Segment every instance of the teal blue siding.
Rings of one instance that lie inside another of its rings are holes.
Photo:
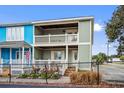
[[[7,64],[11,61],[9,60],[10,58],[10,49],[8,48],[2,48],[1,51],[1,58],[3,59],[3,63],[6,64]]]
[[[12,59],[16,59],[16,52],[20,50],[17,48],[13,48],[12,51]]]
[[[26,25],[28,26],[24,26],[24,41],[25,41],[30,44],[33,44],[33,25]]]
[[[6,41],[6,28],[4,27],[0,27],[0,42]]]
[[[10,55],[9,57],[10,53],[10,49],[8,48],[2,48],[1,51],[1,55],[2,59],[8,59],[6,60],[10,59]]]

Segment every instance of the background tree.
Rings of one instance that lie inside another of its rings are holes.
[[[121,56],[120,59],[123,63],[124,61],[124,56]]]
[[[124,6],[118,6],[117,8],[113,13],[112,17],[106,24],[106,26],[105,31],[109,41],[112,42],[118,42],[119,46],[117,47],[117,51],[119,55],[122,55],[124,51],[123,47],[124,43],[123,45],[124,39]]]
[[[101,53],[101,52],[98,54],[93,56],[92,59],[94,62],[99,62],[99,64],[103,64],[106,60],[107,62],[107,58],[108,58],[105,53]]]

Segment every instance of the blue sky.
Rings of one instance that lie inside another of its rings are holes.
[[[93,50],[93,54],[98,54],[96,53],[102,52],[106,53],[106,41],[107,41],[104,30],[105,22],[107,22],[111,17],[113,12],[116,8],[118,6],[89,6],[84,5],[80,6],[0,6],[0,24],[5,23],[19,22],[23,22],[37,20],[44,20],[51,19],[64,18],[68,17],[85,16],[94,16],[95,18],[95,26],[94,39]],[[110,54],[112,54],[116,53],[116,51],[113,47],[113,45],[111,45],[110,48]]]

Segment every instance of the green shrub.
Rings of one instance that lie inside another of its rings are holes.
[[[46,75],[46,72],[44,71],[40,73],[35,73],[33,72],[29,74],[26,73],[22,74],[19,75],[18,78],[33,78],[34,79],[38,78],[47,79],[45,78],[50,79],[59,79],[60,78],[60,74],[57,72],[56,72],[49,70]]]
[[[61,75],[58,73],[56,72],[52,74],[51,79],[59,79]]]
[[[26,73],[22,74],[21,74],[17,77],[20,78],[26,78],[30,77],[30,75]]]
[[[30,77],[34,79],[39,77],[39,74],[33,73],[32,74],[31,72]]]
[[[97,84],[98,78],[97,73],[95,72],[88,71],[86,72],[74,72],[70,74],[70,80],[72,84],[79,84],[86,85],[93,84]],[[99,77],[99,80],[101,80],[101,74]]]
[[[122,61],[124,61],[124,56],[121,56],[120,59]]]
[[[40,76],[42,79],[45,79],[48,78],[46,79],[50,78],[49,74],[43,73],[41,73]]]

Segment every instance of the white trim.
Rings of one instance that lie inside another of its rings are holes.
[[[90,20],[94,18],[95,17],[79,17],[75,18],[71,18],[61,19],[50,20],[44,21],[35,21],[31,23],[35,24],[40,23],[46,23],[57,22],[61,22],[65,21],[63,22],[68,21],[75,21],[84,20],[88,20],[89,19]]]
[[[32,64],[35,64],[34,58],[35,60],[34,55],[34,50],[35,38],[35,26],[33,24],[33,39],[32,50],[32,54],[31,52],[32,56]]]
[[[6,30],[6,41],[24,41],[24,26],[20,26],[14,27],[15,26],[11,27],[7,27]]]
[[[62,62],[67,60],[53,60],[47,59],[49,60],[34,60],[37,61],[41,61],[45,62],[52,61],[57,61],[55,62],[59,61],[58,62],[62,61]]]
[[[92,21],[90,19],[90,61],[92,61]]]
[[[55,46],[61,46],[72,45],[72,46],[75,45],[79,45],[74,43],[70,44],[68,44],[62,43],[64,44],[60,43],[58,44],[35,44],[34,46],[36,47],[41,46],[46,47],[44,46],[48,47],[46,46],[52,46],[50,47]]]
[[[33,26],[33,46],[35,43],[35,26]]]
[[[50,47],[55,46],[64,46],[69,45],[67,46],[71,46],[75,45],[73,46],[84,45],[91,45],[91,43],[89,42],[82,42],[78,43],[66,43],[68,44],[64,43],[52,44],[47,44],[43,43],[39,44],[35,43],[37,44],[34,44],[34,47],[42,46],[44,47],[47,46],[45,47],[50,46],[52,46]]]
[[[79,58],[79,45],[81,45],[81,43],[79,41],[79,26],[80,22],[78,22],[78,63],[80,61]],[[87,43],[89,43],[88,41]],[[83,44],[82,43],[82,45],[83,45]]]

